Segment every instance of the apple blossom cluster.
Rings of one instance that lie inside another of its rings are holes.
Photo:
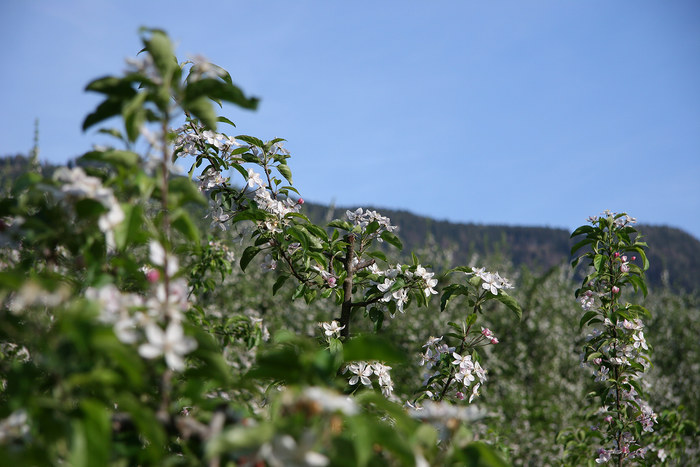
[[[100,306],[100,320],[106,324],[111,324],[118,339],[127,344],[135,344],[146,339],[139,346],[139,355],[150,360],[164,355],[168,367],[175,371],[181,371],[185,369],[184,356],[196,348],[196,341],[185,334],[182,326],[183,314],[189,307],[187,282],[182,278],[172,279],[179,269],[177,258],[165,252],[160,242],[152,241],[149,246],[150,252],[150,261],[156,268],[148,268],[145,273],[147,280],[153,284],[153,293],[147,297],[134,294],[121,293],[112,283],[98,288],[89,288],[86,292],[86,298],[98,302]],[[170,280],[160,281],[161,270]]]
[[[123,211],[112,190],[103,186],[101,180],[95,177],[89,176],[79,167],[75,167],[71,169],[63,167],[56,171],[54,175],[55,179],[63,183],[60,189],[62,194],[67,197],[73,199],[92,199],[101,203],[108,211],[101,215],[98,221],[98,226],[103,233],[105,233],[107,243],[110,247],[114,245],[114,228],[124,220],[125,216]]]
[[[619,215],[609,210],[605,210],[598,216],[589,216],[587,221],[592,224],[597,224],[601,218],[613,217],[614,221],[613,223],[615,227],[620,228],[628,226],[636,223],[637,219],[630,216],[626,214]]]
[[[241,143],[232,137],[206,129],[202,126],[196,126],[193,124],[186,124],[174,130],[175,135],[174,147],[175,153],[181,156],[188,156],[196,157],[210,149],[215,150],[220,158],[231,163],[242,162],[229,153],[236,148],[241,147]]]
[[[383,294],[379,301],[383,303],[394,301],[398,310],[404,314],[404,306],[408,303],[409,297],[409,291],[412,289],[419,289],[427,298],[438,292],[433,288],[438,285],[438,280],[434,278],[434,272],[430,272],[419,264],[415,266],[415,271],[413,267],[408,267],[398,264],[393,268],[389,268],[383,271],[374,263],[368,267],[370,272],[379,276],[378,281],[371,281],[371,285],[375,286],[379,292]],[[395,287],[400,276],[403,287]]]
[[[266,189],[264,187],[261,180],[254,180],[261,186],[255,192],[255,196],[254,200],[259,208],[268,212],[276,216],[281,221],[287,214],[299,211],[304,201],[295,201],[291,198],[287,198],[283,200],[278,200]],[[277,231],[277,224],[274,222],[266,221],[265,226],[268,231]],[[253,173],[259,177],[259,174]],[[249,178],[249,184],[251,179]]]
[[[213,249],[221,253],[225,260],[229,262],[234,261],[234,255],[233,251],[231,251],[229,247],[220,241],[211,240],[208,244]]]
[[[470,394],[468,401],[470,403],[478,396],[480,387],[487,380],[486,371],[481,366],[479,362],[474,360],[471,355],[457,353],[455,347],[450,347],[442,341],[443,336],[437,338],[431,336],[423,347],[425,351],[422,356],[420,365],[425,366],[427,371],[424,375],[424,385],[427,389],[424,393],[430,398],[439,397],[444,388],[440,384],[448,384],[440,380],[446,362],[450,362],[449,373],[453,379],[462,385],[456,389],[454,396],[458,399],[462,400],[466,398],[466,394]],[[498,340],[488,328],[482,328],[482,334],[472,342],[472,346],[481,343],[487,339],[493,344],[497,344]]]
[[[353,375],[349,378],[349,383],[352,387],[360,383],[365,386],[372,387],[372,382],[370,379],[371,375],[377,376],[379,386],[383,395],[389,399],[393,393],[393,383],[389,371],[391,367],[377,361],[369,362],[360,361],[351,363],[345,366],[343,373],[349,372]]]
[[[485,268],[480,268],[472,267],[472,274],[481,279],[481,287],[494,295],[498,295],[498,291],[502,289],[512,289],[513,287],[509,280],[500,276],[498,272],[493,273],[485,271]]]
[[[360,227],[363,233],[368,226],[373,222],[377,222],[379,226],[377,230],[370,235],[371,238],[376,238],[380,242],[384,241],[380,237],[381,233],[385,231],[390,232],[394,232],[398,227],[391,225],[390,218],[381,215],[375,211],[369,210],[364,211],[363,208],[359,208],[354,211],[347,210],[346,215],[347,219],[356,226]]]

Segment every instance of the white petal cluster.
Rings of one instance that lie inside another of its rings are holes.
[[[82,168],[78,167],[70,169],[63,167],[56,171],[54,176],[58,181],[62,182],[61,191],[66,197],[78,199],[93,199],[101,203],[108,211],[100,216],[98,222],[98,226],[102,232],[106,234],[107,241],[109,246],[113,246],[113,229],[123,221],[125,217],[124,213],[112,190],[103,186],[101,182],[98,178],[87,175]]]
[[[198,186],[200,191],[206,191],[218,186],[224,185],[228,180],[228,178],[224,178],[220,172],[209,166],[198,178],[199,182]]]
[[[500,276],[498,272],[493,273],[484,271],[484,268],[478,268],[472,267],[472,274],[478,277],[482,280],[481,285],[482,288],[490,292],[494,295],[497,295],[499,290],[504,289],[511,289],[513,286],[508,279]]]
[[[205,130],[203,126],[193,127],[188,124],[174,130],[177,135],[174,142],[175,153],[185,156],[187,155],[195,157],[205,152],[209,148],[217,151],[220,158],[230,162],[240,162],[230,155],[230,150],[240,147],[241,143],[234,138],[223,134],[214,132],[210,130]]]
[[[415,272],[410,271],[406,271],[406,277],[409,279],[416,278],[421,281],[422,281],[423,291],[426,297],[429,297],[433,294],[437,294],[437,291],[433,288],[438,284],[438,280],[433,278],[435,272],[428,272],[425,268],[420,265],[417,265]]]
[[[274,199],[268,190],[262,187],[262,186],[256,190],[254,200],[259,208],[277,216],[280,220],[282,218],[287,214],[299,211],[302,205],[290,198],[283,200]],[[250,182],[250,176],[249,178],[249,184]],[[256,179],[255,183],[258,183]]]
[[[383,395],[388,398],[392,396],[393,392],[393,383],[389,372],[392,368],[378,361],[370,362],[359,361],[349,364],[345,368],[344,373],[349,372],[353,375],[349,378],[349,384],[353,386],[359,383],[365,386],[371,387],[372,383],[370,377],[374,375],[377,377],[379,385]]]
[[[378,241],[382,241],[380,235],[385,231],[392,232],[396,230],[397,226],[391,225],[390,218],[381,215],[375,211],[371,210],[363,210],[363,208],[359,208],[354,211],[346,210],[346,216],[348,221],[361,228],[363,232],[369,224],[375,221],[379,224],[379,228],[372,234],[372,237],[376,237]]]
[[[164,331],[154,323],[145,327],[147,342],[139,346],[139,353],[143,358],[152,359],[164,355],[167,364],[169,368],[175,371],[181,371],[185,369],[184,355],[192,351],[197,347],[197,343],[193,338],[184,335],[184,331],[181,323],[177,321],[171,321]]]

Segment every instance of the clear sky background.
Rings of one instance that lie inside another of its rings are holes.
[[[263,99],[257,113],[227,107],[224,114],[238,124],[234,134],[287,138],[296,186],[306,200],[340,205],[398,208],[439,219],[463,222],[572,228],[605,209],[627,212],[643,223],[677,226],[700,238],[700,3],[696,0],[664,0],[340,1],[256,1],[4,0],[0,2],[0,42],[3,51],[0,78],[0,155],[27,154],[32,145],[35,117],[40,119],[40,159],[60,164],[85,152],[99,139],[93,130],[84,135],[80,129],[83,118],[99,103],[99,96],[83,93],[84,86],[94,78],[124,71],[124,58],[135,56],[141,46],[137,32],[140,25],[165,29],[178,45],[178,57],[200,53],[231,72],[234,80],[246,93]]]

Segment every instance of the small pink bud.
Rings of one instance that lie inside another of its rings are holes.
[[[331,276],[327,279],[327,283],[332,287],[335,287],[336,285],[336,278]]]
[[[627,261],[627,256],[622,255],[624,256],[622,256],[622,261],[625,262]]]
[[[621,255],[620,254],[619,252],[615,252],[614,255],[615,258],[617,258]]]
[[[615,294],[619,293],[620,289],[616,286],[613,286],[612,289],[613,294]]]
[[[495,344],[494,345],[499,343],[499,340],[495,337],[494,336],[491,340],[491,344]]]
[[[465,397],[464,393],[460,392],[457,392],[456,395],[457,398],[461,400],[463,400]]]
[[[632,261],[636,260],[636,256],[632,256],[631,259]]]
[[[159,271],[155,269],[151,269],[146,273],[146,277],[147,279],[150,283],[154,283],[158,281],[160,277],[160,273]]]
[[[603,364],[602,363],[602,358],[598,357],[598,358],[593,359],[594,364],[599,365]]]
[[[297,202],[299,205],[303,205],[305,201],[304,200],[303,198],[299,198]]]
[[[613,419],[612,416],[609,415],[604,418],[604,421],[608,423],[612,422]]]

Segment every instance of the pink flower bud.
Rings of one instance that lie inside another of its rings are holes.
[[[336,285],[336,278],[331,276],[327,279],[327,283],[332,287],[335,287]]]
[[[620,289],[616,286],[613,286],[612,289],[613,294],[615,294],[619,293]]]
[[[619,252],[615,252],[614,255],[615,258],[617,258],[621,255],[620,254]]]
[[[155,269],[151,269],[146,273],[146,277],[149,283],[155,283],[159,280],[160,276],[160,272]]]
[[[495,337],[494,336],[491,340],[491,344],[495,344],[494,345],[499,343],[499,340]]]
[[[465,397],[464,393],[460,392],[458,392],[457,391],[456,396],[459,400],[463,400]]]
[[[627,260],[627,256],[622,255],[624,256],[622,256],[622,261],[626,262]]]
[[[297,202],[299,205],[303,205],[305,201],[304,200],[303,198],[299,198]]]
[[[604,418],[604,421],[608,423],[612,422],[613,419],[612,416],[609,415]]]
[[[636,256],[632,256],[631,259],[632,261],[636,260]]]

